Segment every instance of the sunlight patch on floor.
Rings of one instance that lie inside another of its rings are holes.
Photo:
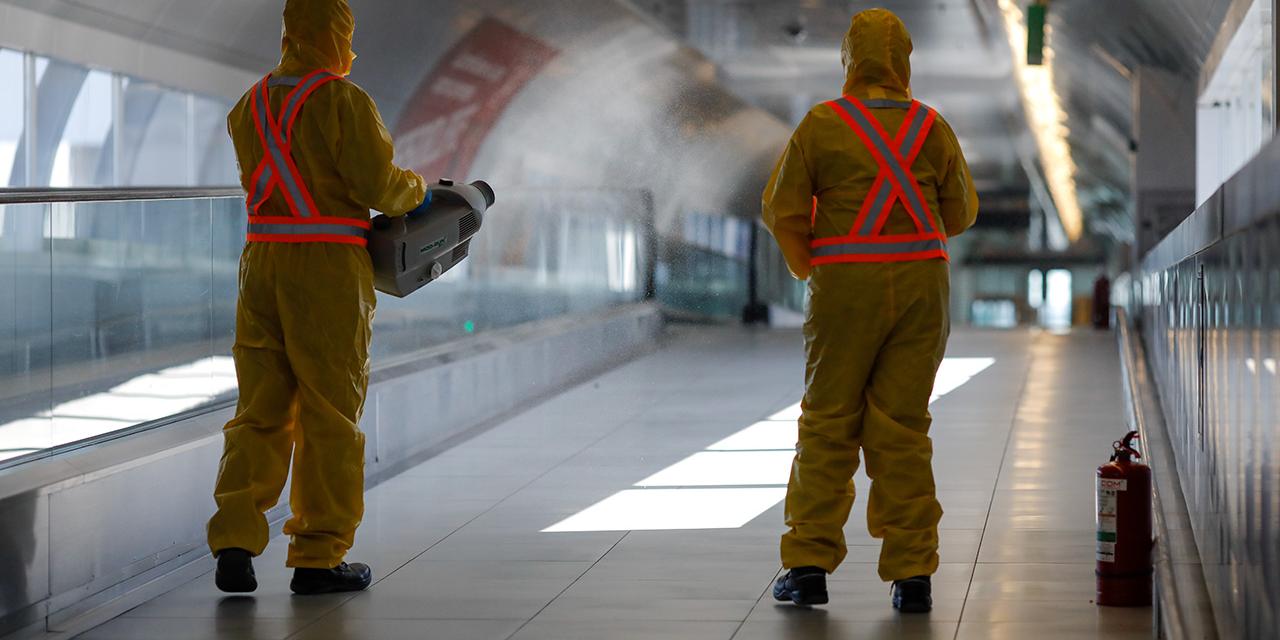
[[[742,527],[784,499],[796,442],[796,423],[801,413],[800,402],[770,416],[768,420],[755,423],[664,469],[635,484],[633,488],[621,491],[548,528],[544,532],[719,529]],[[937,374],[930,403],[960,388],[995,363],[994,357],[945,358]]]

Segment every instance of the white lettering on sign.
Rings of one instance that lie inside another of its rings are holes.
[[[397,146],[401,155],[398,160],[403,166],[414,168],[426,167],[440,158],[453,153],[461,137],[466,131],[478,107],[472,104],[451,114],[433,120],[415,128],[403,135]]]
[[[470,102],[477,93],[477,87],[467,82],[446,76],[440,78],[433,83],[430,90],[431,94],[442,97],[445,97],[460,102]]]
[[[456,58],[451,64],[451,68],[466,72],[490,82],[499,82],[507,73],[507,68],[500,64],[492,62],[474,53],[464,53]]]

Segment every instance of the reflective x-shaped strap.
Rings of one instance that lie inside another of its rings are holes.
[[[910,168],[922,148],[928,132],[936,118],[935,112],[915,101],[909,103],[908,114],[896,136],[891,139],[878,120],[871,115],[866,105],[854,98],[844,97],[831,103],[835,111],[854,131],[872,153],[880,167],[876,180],[855,221],[853,234],[866,237],[878,235],[887,220],[895,202],[902,201],[919,234],[937,232],[922,192]],[[870,106],[890,106],[898,108],[908,103],[882,103],[873,100]]]
[[[264,157],[252,178],[253,188],[247,199],[250,216],[257,216],[260,209],[276,188],[281,188],[292,213],[297,217],[313,217],[317,216],[315,203],[301,178],[291,155],[292,129],[302,105],[314,91],[327,82],[339,79],[336,75],[318,70],[302,79],[267,77],[254,88],[251,103],[256,128],[263,145]],[[278,121],[271,115],[268,90],[270,86],[296,85],[285,101]]]

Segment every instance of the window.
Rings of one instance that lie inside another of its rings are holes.
[[[230,106],[224,101],[203,96],[195,96],[193,110],[193,138],[194,143],[193,156],[196,184],[203,185],[239,185],[239,174],[233,147],[227,131],[226,120]]]
[[[230,101],[180,91],[116,74],[27,53],[0,49],[0,187],[55,187],[233,185],[238,183],[238,170],[224,124]]]
[[[90,70],[84,78],[57,147],[48,187],[108,186],[114,183],[113,158],[110,148],[114,109],[113,78],[110,73]]]
[[[189,136],[190,118],[190,96],[154,84],[130,79],[124,83],[124,108],[122,132],[124,166],[120,177],[122,185],[189,185],[194,183]]]
[[[13,51],[0,49],[0,182],[0,186],[15,186],[12,180],[15,167],[22,174],[22,160],[18,156],[26,118],[25,107],[26,89],[23,54]]]

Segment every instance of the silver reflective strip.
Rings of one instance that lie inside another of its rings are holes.
[[[909,155],[923,130],[924,125],[930,113],[927,107],[921,106],[910,126],[901,148],[901,154],[904,160],[908,162],[912,161]],[[923,219],[924,226],[931,232],[938,231],[929,211],[922,208],[917,208],[918,213]],[[909,196],[915,198],[916,194],[914,189],[903,189],[910,192]]]
[[[887,200],[892,191],[892,185],[887,181],[881,184],[881,189],[876,195],[872,209],[859,232],[860,235],[867,236],[872,234]],[[918,112],[910,127],[901,147],[901,152],[904,157],[909,153],[920,133],[928,113],[927,108],[922,107]],[[932,231],[932,222],[927,224]],[[868,104],[874,100],[863,103]]]
[[[286,235],[335,235],[355,237],[366,237],[366,232],[363,228],[336,224],[284,224],[250,223],[247,230],[251,234]]]
[[[928,116],[929,112],[927,108],[922,106],[917,112],[915,117],[911,123],[907,134],[900,148],[900,152],[904,160],[908,161],[912,160],[908,156],[923,128],[924,123]]]
[[[300,77],[286,76],[282,76],[278,77],[273,77],[269,80],[268,87],[285,86],[295,86],[300,83],[302,79]]]
[[[302,98],[310,88],[320,81],[328,77],[327,75],[322,73],[311,76],[308,80],[294,91],[291,98],[282,113],[282,117],[280,121],[281,126],[284,127],[290,122],[302,104]]]
[[[887,141],[880,136],[876,127],[868,121],[866,115],[846,98],[842,98],[838,101],[862,128],[866,136],[882,155],[916,214],[926,219],[927,226],[932,227],[927,211],[920,200],[907,175],[906,171],[896,159],[896,155],[890,148]]]
[[[266,147],[272,157],[275,167],[280,169],[280,180],[284,184],[290,195],[299,215],[303,217],[311,217],[312,215],[293,176],[288,170],[288,165],[267,120],[267,110],[269,104],[264,105],[261,92],[257,92],[256,98],[259,104],[258,115],[259,123],[265,136]]]
[[[267,195],[266,190],[269,183],[273,175],[273,168],[268,163],[263,170],[255,187],[255,194],[259,202],[265,201]]]
[[[887,202],[892,191],[891,181],[886,180],[880,183],[881,189],[875,194],[875,200],[864,222],[862,229],[859,230],[860,235],[867,236],[871,235],[881,215],[880,215]]]
[[[946,249],[942,240],[934,239],[927,240],[913,241],[894,243],[852,243],[823,246],[812,248],[812,257],[824,257],[846,255],[892,255],[907,254]]]
[[[909,101],[905,102],[885,99],[878,99],[874,100],[866,100],[862,103],[869,108],[888,108],[906,110],[910,109],[913,103]]]

